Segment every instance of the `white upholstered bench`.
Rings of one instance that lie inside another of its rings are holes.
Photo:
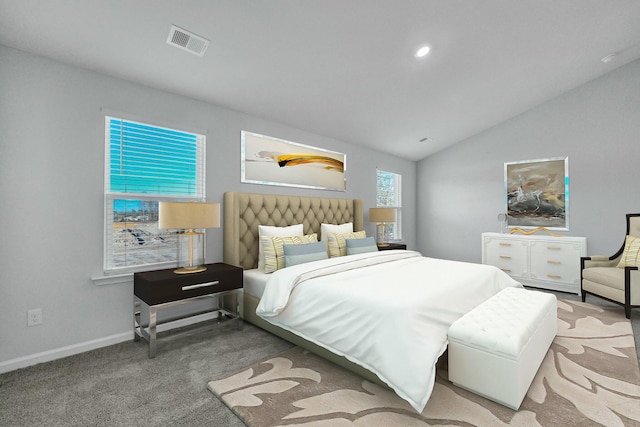
[[[452,324],[449,330],[448,362],[449,368],[449,380],[456,385],[516,410],[518,409],[557,332],[557,298],[552,294],[518,288],[506,288],[469,312]]]

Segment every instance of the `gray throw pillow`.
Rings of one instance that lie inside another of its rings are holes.
[[[297,244],[286,244],[283,246],[285,258],[285,267],[289,267],[295,265],[328,258],[325,245],[322,241],[317,243]]]
[[[374,252],[378,251],[377,246],[373,237],[368,237],[360,239],[346,239],[346,249],[347,255],[359,254],[369,252]]]

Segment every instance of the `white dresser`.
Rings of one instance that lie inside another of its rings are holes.
[[[526,286],[580,294],[580,257],[586,256],[587,247],[586,238],[565,236],[559,237],[536,235],[516,235],[496,233],[482,233],[482,263],[498,267]]]

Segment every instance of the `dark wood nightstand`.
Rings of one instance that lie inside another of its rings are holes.
[[[399,249],[406,250],[407,246],[403,243],[386,243],[382,244],[377,244],[378,250],[380,250],[378,251]]]
[[[149,357],[153,358],[156,354],[156,342],[157,310],[206,298],[218,298],[218,303],[216,308],[204,312],[217,312],[219,316],[225,315],[235,317],[240,329],[241,323],[239,312],[239,294],[243,287],[243,269],[222,263],[207,264],[207,270],[202,272],[189,274],[178,274],[174,273],[175,268],[153,271],[134,273],[134,341],[139,341],[141,336],[149,342]],[[235,314],[221,307],[220,301],[228,294],[236,294]],[[148,325],[141,324],[141,312],[144,308],[148,313]],[[198,312],[184,317],[202,314],[203,312]]]

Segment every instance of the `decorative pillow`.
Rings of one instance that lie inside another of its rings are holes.
[[[299,244],[286,244],[283,246],[285,261],[285,266],[288,267],[295,265],[319,260],[328,258],[325,245],[323,242],[315,242],[317,243]]]
[[[303,224],[297,224],[291,226],[281,227],[261,225],[258,226],[259,248],[258,269],[264,270],[265,264],[262,241],[262,237],[283,236],[304,236]]]
[[[261,244],[265,259],[264,273],[269,273],[285,267],[284,244],[304,244],[317,242],[317,234],[315,233],[305,236],[290,236],[288,237],[282,236],[262,237]]]
[[[625,245],[622,256],[619,263],[617,267],[622,268],[629,266],[640,266],[640,237],[636,237],[627,235],[625,241]]]
[[[328,233],[328,252],[330,257],[342,256],[346,255],[346,239],[361,239],[366,237],[366,231],[357,231],[359,232],[343,233]]]
[[[353,223],[352,222],[348,223],[340,224],[339,225],[324,223],[321,224],[320,235],[319,241],[328,241],[328,233],[348,233],[353,232]]]
[[[364,253],[369,252],[377,252],[378,248],[375,241],[373,237],[368,237],[360,239],[346,239],[346,254],[349,255]]]

